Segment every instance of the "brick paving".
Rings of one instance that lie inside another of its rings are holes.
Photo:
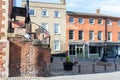
[[[55,57],[53,61],[54,62],[50,64],[51,72],[51,73],[50,77],[12,77],[7,80],[62,80],[61,78],[69,77],[68,78],[71,76],[76,76],[76,78],[77,80],[79,76],[83,77],[84,76],[91,75],[90,77],[94,76],[96,73],[100,73],[97,75],[103,75],[101,74],[110,75],[108,74],[112,75],[112,73],[117,74],[116,77],[118,74],[116,73],[119,73],[120,75],[120,65],[119,60],[109,59],[109,62],[113,63],[112,64],[112,66],[106,67],[106,71],[104,68],[104,66],[102,66],[96,65],[96,62],[100,61],[98,60],[93,60],[89,59],[91,60],[87,60],[83,61],[85,60],[80,60],[79,63],[81,66],[81,72],[78,72],[78,65],[74,66],[72,71],[67,71],[63,70],[63,63],[65,60],[65,58],[61,58]],[[115,70],[115,63],[117,63],[117,70]],[[93,64],[95,64],[95,69],[93,73],[93,70]],[[72,80],[74,79],[69,79]],[[86,80],[88,79],[83,79]],[[58,79],[59,78],[61,79]]]

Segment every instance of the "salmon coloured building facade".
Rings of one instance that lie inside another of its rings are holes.
[[[66,32],[66,48],[69,56],[73,56],[85,58],[98,58],[102,57],[103,54],[106,50],[106,53],[109,55],[106,57],[116,57],[120,55],[120,19],[119,17],[115,17],[106,15],[100,14],[100,10],[96,10],[96,13],[87,13],[77,12],[67,11],[66,24],[67,25]]]

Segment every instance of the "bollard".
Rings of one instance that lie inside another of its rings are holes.
[[[114,63],[116,63],[116,59],[114,59]]]
[[[78,65],[78,73],[81,73],[81,65]]]
[[[107,71],[107,67],[108,66],[104,65],[104,70]]]
[[[92,64],[92,72],[95,72],[95,64]]]
[[[61,61],[63,61],[63,58],[61,56]]]
[[[115,62],[115,71],[117,71],[117,64]]]

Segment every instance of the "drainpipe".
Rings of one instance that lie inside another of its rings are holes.
[[[105,16],[104,20],[105,18],[105,43],[107,40],[107,18]]]

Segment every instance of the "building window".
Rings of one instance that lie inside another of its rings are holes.
[[[56,17],[60,17],[60,12],[59,11],[55,11],[54,14],[55,19]]]
[[[90,50],[90,54],[97,54],[97,47],[94,47],[92,46],[88,49]]]
[[[48,11],[46,10],[42,10],[42,16],[46,16],[44,17],[48,16]]]
[[[60,34],[60,25],[58,24],[54,24],[54,33],[56,34]]]
[[[74,39],[74,31],[73,30],[69,30],[69,39]]]
[[[82,18],[78,18],[78,22],[81,24],[85,23],[84,22],[84,19]]]
[[[54,51],[60,51],[60,41],[59,40],[55,40],[54,43]]]
[[[48,30],[48,24],[47,23],[43,23],[41,24],[44,29]]]
[[[69,17],[69,21],[70,23],[74,23],[74,18],[73,17]]]
[[[118,39],[120,42],[120,32],[118,32]]]
[[[71,55],[75,55],[75,51],[76,53],[75,49],[76,51],[75,46],[76,45],[69,45],[69,54]]]
[[[30,9],[29,11],[29,15],[32,16],[36,15],[35,14],[33,9]]]
[[[90,24],[94,24],[94,19],[92,18],[90,18],[89,21]]]
[[[107,21],[107,25],[112,25],[112,22],[109,18]]]
[[[98,19],[98,24],[102,24],[102,19]]]
[[[120,26],[120,19],[118,22],[118,26]]]
[[[83,40],[83,31],[79,31],[79,36],[78,34],[79,40]]]
[[[95,32],[91,31],[89,33],[89,40],[94,40],[94,33]]]
[[[102,31],[98,31],[98,40],[102,40]]]
[[[111,41],[112,41],[112,33],[110,32],[108,32],[108,40]]]

